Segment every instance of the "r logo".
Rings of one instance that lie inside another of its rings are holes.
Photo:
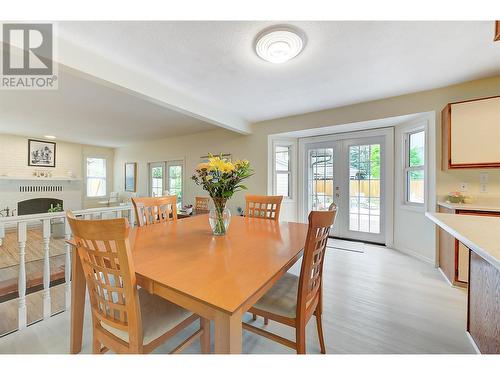
[[[53,75],[53,31],[52,24],[47,23],[37,24],[11,24],[3,24],[3,54],[2,58],[3,68],[2,75],[15,75],[19,76],[32,75]]]

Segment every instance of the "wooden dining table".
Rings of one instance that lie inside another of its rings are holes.
[[[307,225],[293,222],[281,222],[256,218],[232,217],[227,233],[223,236],[213,236],[206,215],[199,215],[194,217],[132,229],[130,235],[133,261],[138,283],[144,289],[214,322],[215,332],[215,354],[242,353],[242,316],[301,256],[307,234]],[[71,332],[70,353],[81,352],[86,285],[82,267],[78,256],[73,256],[72,284]],[[204,351],[208,350],[205,344]]]

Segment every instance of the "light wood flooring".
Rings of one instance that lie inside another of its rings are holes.
[[[16,266],[19,264],[19,252],[17,236],[17,232],[14,230],[7,231],[0,247],[0,269]],[[43,251],[43,238],[41,228],[34,228],[27,231],[27,241],[25,251],[25,258],[27,263],[35,261],[42,260],[44,255]],[[60,255],[65,253],[65,243],[63,238],[58,239],[50,238],[50,255],[53,256]]]
[[[360,244],[344,246],[339,241],[329,241],[333,245],[349,248],[360,252],[332,249],[327,250],[324,273],[324,306],[323,321],[327,351],[331,354],[363,353],[367,354],[396,353],[475,353],[465,333],[466,317],[466,291],[450,287],[439,272],[433,266],[393,250],[382,247]],[[69,353],[69,312],[64,312],[46,321],[35,324],[22,331],[0,338],[0,353]],[[243,353],[294,353],[291,349],[244,331],[243,336]],[[320,353],[314,318],[307,327],[307,352],[313,354]],[[83,353],[91,353],[91,334],[90,315],[87,308],[84,335]],[[195,330],[194,326],[177,338],[157,349],[155,353],[166,353]],[[268,329],[293,339],[293,332],[290,328],[271,322]],[[186,353],[199,353],[199,344],[193,344]],[[300,264],[296,264],[290,272],[298,273]],[[260,318],[255,324],[263,326],[263,322]],[[245,320],[250,320],[250,316],[245,316]]]

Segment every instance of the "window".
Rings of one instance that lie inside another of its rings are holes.
[[[274,189],[274,195],[281,195],[286,198],[291,198],[291,165],[290,161],[291,157],[291,145],[276,145],[274,151],[274,168],[275,172]]]
[[[87,158],[86,169],[86,175],[87,197],[102,197],[106,195],[106,159],[102,158]]]
[[[406,134],[405,139],[405,203],[415,205],[424,205],[425,189],[425,130],[417,130]]]
[[[183,161],[170,161],[166,162],[162,162],[150,163],[150,196],[177,195],[177,204],[178,208],[182,208],[183,192]]]

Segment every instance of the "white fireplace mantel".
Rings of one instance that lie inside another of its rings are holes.
[[[58,199],[63,201],[64,209],[78,210],[82,208],[83,190],[83,184],[81,179],[67,176],[55,177],[16,176],[0,176],[0,210],[7,208],[13,210],[18,208],[18,203],[25,200],[37,198],[49,198]]]
[[[66,181],[70,182],[74,181],[78,182],[83,180],[78,178],[66,177],[33,177],[13,176],[0,176],[0,180],[15,181],[34,181],[41,182],[62,181]]]

